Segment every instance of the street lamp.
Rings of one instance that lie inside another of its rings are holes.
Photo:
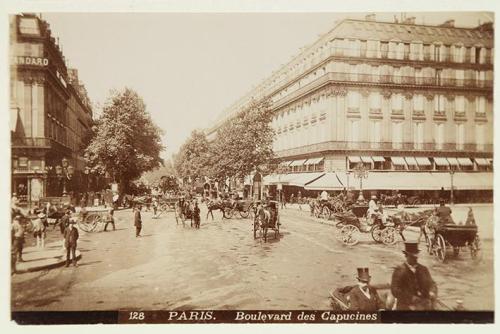
[[[66,180],[71,180],[72,177],[74,172],[74,167],[70,165],[68,159],[64,158],[61,161],[62,166],[58,165],[55,168],[58,179],[63,182],[63,191],[62,195],[65,196],[67,195],[66,182]]]
[[[364,199],[362,187],[362,181],[364,178],[368,178],[368,171],[365,167],[363,163],[358,163],[356,167],[355,167],[353,171],[355,178],[359,178],[360,182],[360,188],[359,192],[358,201],[362,202]]]

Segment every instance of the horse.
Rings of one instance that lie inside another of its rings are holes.
[[[224,214],[224,209],[226,206],[223,201],[217,200],[210,200],[206,203],[207,207],[208,211],[207,210],[206,220],[208,220],[208,217],[209,213],[212,217],[212,221],[214,219],[213,212],[215,210],[220,210],[222,214],[223,212]]]

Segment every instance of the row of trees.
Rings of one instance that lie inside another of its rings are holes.
[[[162,131],[153,122],[141,97],[133,90],[126,88],[120,91],[113,91],[104,106],[102,115],[95,122],[89,142],[84,154],[87,164],[93,173],[109,175],[113,182],[119,183],[123,191],[127,191],[130,182],[140,177],[142,173],[156,169],[163,164],[160,153],[164,148],[161,139]]]
[[[272,147],[274,132],[271,126],[272,114],[269,101],[251,102],[250,107],[225,123],[218,131],[215,139],[209,142],[202,131],[195,130],[182,146],[179,152],[174,158],[174,168],[180,177],[193,179],[207,176],[222,179],[229,177],[243,177],[256,170],[266,173],[271,169],[270,163],[274,157]]]

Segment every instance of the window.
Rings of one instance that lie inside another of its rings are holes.
[[[402,113],[403,111],[403,98],[402,94],[396,93],[391,95],[393,96],[391,97],[392,101],[392,112],[395,113]]]
[[[484,126],[483,124],[476,124],[476,126],[475,130],[476,130],[475,134],[475,138],[476,142],[477,150],[483,151],[484,149],[485,140],[484,131],[485,131]]]
[[[403,131],[402,122],[393,122],[392,125],[392,138],[393,148],[399,149],[402,148],[403,136]]]
[[[369,96],[369,101],[370,111],[375,112],[380,112],[382,103],[382,97],[380,93],[376,92],[372,92]]]
[[[463,70],[456,70],[455,73],[456,81],[456,85],[459,86],[463,86],[464,84],[465,75],[465,71]]]
[[[24,34],[39,35],[40,33],[37,19],[35,18],[21,18],[20,21],[19,27],[21,34]]]
[[[486,112],[486,100],[484,96],[479,96],[481,97],[476,97],[476,113],[479,114],[484,115]]]
[[[463,96],[456,96],[455,99],[455,114],[464,114],[465,112],[465,97]]]
[[[355,91],[349,91],[347,96],[348,98],[348,110],[352,112],[356,112],[359,111],[359,105],[360,99],[359,92]]]
[[[387,42],[380,42],[380,53],[382,58],[388,58],[389,48],[389,43]]]
[[[435,114],[444,115],[445,113],[446,99],[444,95],[437,95],[434,97],[435,107]]]
[[[349,131],[349,135],[348,139],[351,145],[349,146],[353,147],[356,145],[359,140],[359,120],[350,120],[349,127],[350,125]]]
[[[436,123],[435,126],[435,137],[436,147],[437,149],[441,149],[443,148],[444,140],[444,124],[442,123]]]
[[[388,57],[392,59],[397,59],[397,47],[398,43],[396,42],[389,42]]]
[[[361,49],[360,41],[358,40],[349,40],[349,45],[348,56],[357,57],[361,56],[360,55],[360,47]]]
[[[423,113],[424,111],[424,96],[420,94],[416,94],[413,98],[414,108],[414,113]]]
[[[358,76],[359,66],[355,64],[351,64],[350,66],[349,64],[349,69],[350,77],[351,81],[358,81]]]
[[[424,123],[420,122],[415,122],[414,125],[414,140],[415,148],[418,149],[423,149],[424,139]]]
[[[374,58],[379,58],[380,42],[378,41],[370,40],[368,41],[367,42],[367,57]]]
[[[381,140],[381,135],[380,126],[381,122],[379,121],[371,121],[370,124],[370,143],[372,148],[378,148],[380,144]]]
[[[456,147],[458,150],[462,150],[464,149],[465,137],[465,127],[463,123],[458,123],[460,124],[456,124]]]

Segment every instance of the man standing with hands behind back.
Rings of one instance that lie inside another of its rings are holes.
[[[75,223],[72,218],[69,222],[69,226],[65,229],[64,234],[65,245],[66,251],[66,267],[68,267],[70,263],[70,252],[72,257],[74,266],[77,267],[76,250],[77,245],[77,241],[79,237],[79,233],[77,228],[75,227]]]
[[[140,205],[136,205],[134,209],[134,224],[136,228],[136,237],[140,237],[140,233],[142,228],[142,222],[141,215],[140,210],[141,212],[141,207]]]

